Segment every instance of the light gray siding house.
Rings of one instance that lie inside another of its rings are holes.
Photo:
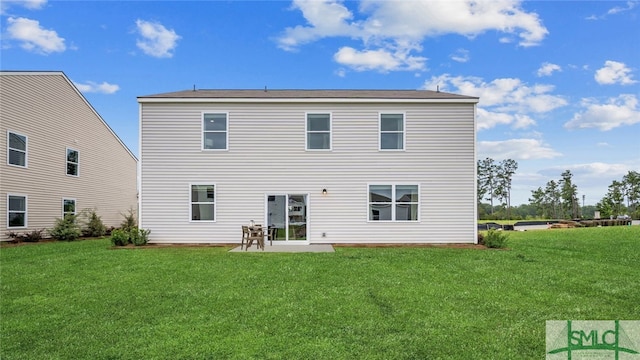
[[[0,223],[0,239],[8,241],[8,232],[24,233],[41,229],[52,229],[56,218],[61,218],[68,213],[78,213],[84,209],[95,209],[106,226],[118,226],[122,220],[121,214],[137,207],[137,159],[87,101],[63,72],[24,72],[1,71],[0,78],[0,159],[0,212],[4,218]]]
[[[278,228],[276,244],[359,243],[473,243],[477,241],[476,210],[475,108],[478,98],[433,91],[370,90],[193,90],[140,97],[140,204],[141,226],[151,230],[150,241],[154,243],[240,243],[241,227],[251,221]]]

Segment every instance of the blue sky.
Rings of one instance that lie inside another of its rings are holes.
[[[100,114],[134,153],[138,155],[138,96],[196,88],[349,89],[434,89],[478,97],[478,158],[513,159],[520,164],[513,181],[512,204],[527,203],[532,190],[558,179],[564,170],[571,170],[581,198],[584,194],[587,206],[600,200],[613,180],[619,180],[630,170],[640,171],[640,1],[421,1],[417,0],[311,1],[2,1],[1,6],[1,70],[63,70]]]

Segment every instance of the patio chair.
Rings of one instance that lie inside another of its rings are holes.
[[[242,234],[241,251],[243,248],[244,245],[245,247],[245,243],[248,244],[249,230],[248,226],[243,225],[242,228]]]
[[[247,227],[248,235],[246,239],[247,240],[247,244],[245,247],[245,251],[249,250],[248,249],[253,243],[255,241],[257,242],[256,246],[264,251],[264,232],[263,228],[259,228],[255,230],[250,230]]]
[[[276,228],[272,226],[268,228],[268,239],[270,243],[270,246],[272,246],[272,243],[275,238],[276,234],[277,228]]]

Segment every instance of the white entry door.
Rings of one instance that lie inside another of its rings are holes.
[[[267,212],[267,225],[276,229],[274,241],[295,241],[299,242],[303,241],[307,241],[307,232],[308,194],[280,194],[278,195],[267,195],[267,204],[266,208]]]

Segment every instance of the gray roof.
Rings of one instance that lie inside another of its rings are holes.
[[[299,90],[291,89],[285,90],[257,89],[229,89],[225,90],[221,89],[199,89],[197,90],[189,90],[165,93],[143,96],[139,96],[138,99],[196,99],[200,98],[205,99],[321,99],[424,99],[473,100],[478,98],[474,97],[443,92],[426,90]]]

